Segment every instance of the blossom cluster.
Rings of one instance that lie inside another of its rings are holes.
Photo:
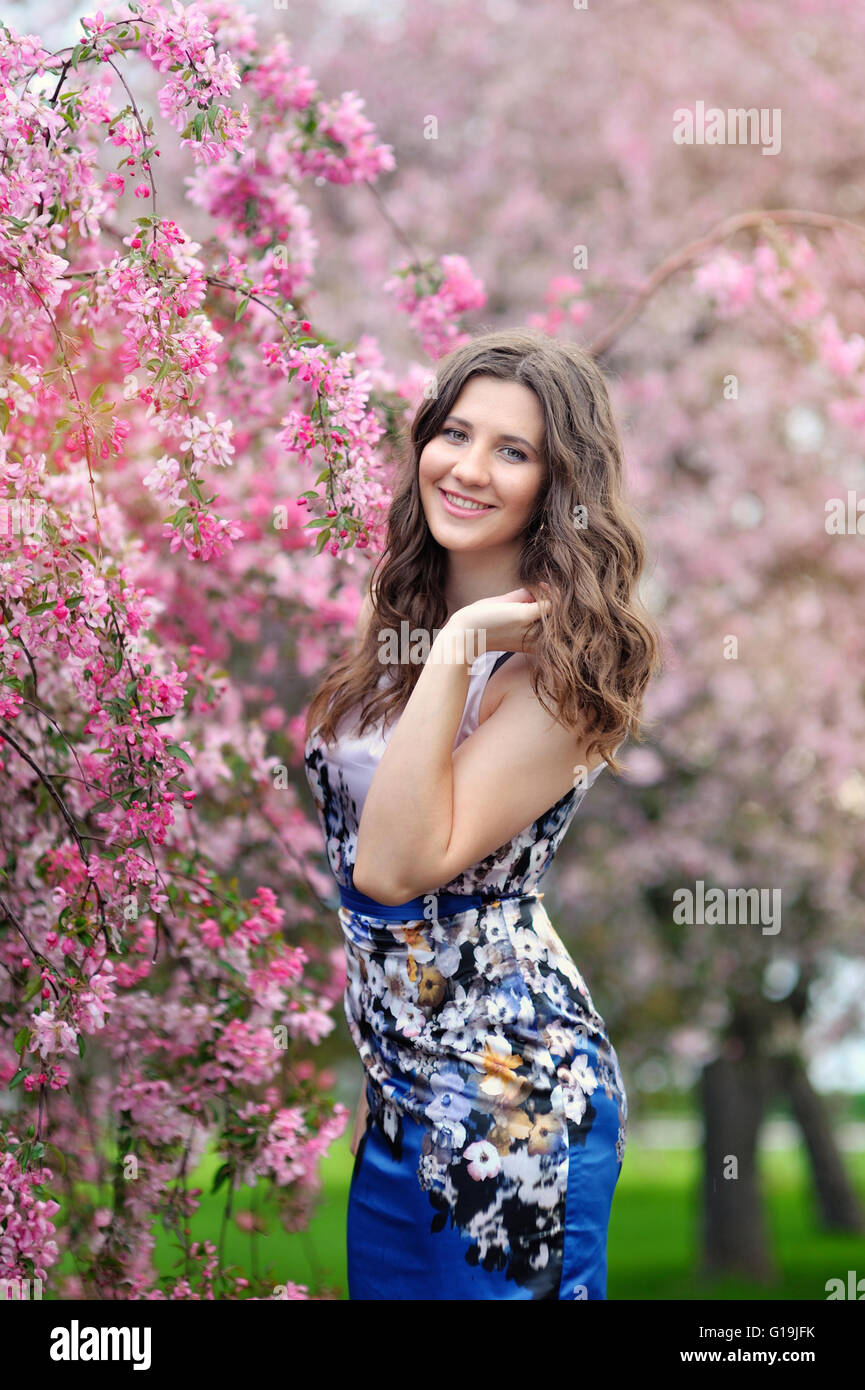
[[[0,759],[6,778],[0,991],[8,1030],[0,1040],[0,1078],[16,1099],[2,1138],[0,1277],[44,1276],[68,1246],[77,1270],[62,1282],[64,1295],[180,1298],[269,1296],[267,1278],[251,1282],[225,1269],[222,1252],[189,1236],[201,1195],[184,1176],[214,1146],[222,1159],[218,1186],[264,1185],[291,1230],[311,1219],[322,1159],[349,1115],[327,1092],[333,1076],[309,1057],[331,1032],[345,977],[341,954],[293,937],[311,917],[313,829],[292,796],[276,794],[264,727],[245,711],[241,691],[190,633],[196,624],[180,562],[207,564],[213,577],[199,593],[209,632],[244,632],[222,613],[245,576],[231,567],[231,551],[257,537],[254,517],[244,514],[250,433],[236,421],[258,419],[291,500],[288,532],[270,531],[273,578],[284,553],[378,544],[388,495],[382,412],[405,407],[382,366],[317,338],[297,299],[311,288],[317,244],[299,189],[305,178],[368,182],[394,167],[391,149],[379,142],[356,92],[327,100],[284,41],[259,47],[251,15],[232,3],[132,2],[81,20],[81,40],[58,55],[7,27],[0,31],[0,70],[7,179],[0,219],[0,299],[6,320],[0,375],[0,464],[4,505],[39,501],[39,527],[0,531]],[[157,170],[166,161],[145,106],[112,76],[139,63],[161,74],[155,105],[195,162],[186,193],[211,219],[213,236],[201,244],[157,208]],[[184,1253],[183,1277],[156,1275],[151,1229],[159,1217],[175,1231]],[[317,536],[305,528],[299,494],[319,448],[328,471],[302,501],[341,521]],[[229,868],[243,860],[301,890],[241,889]],[[62,1160],[75,1209],[58,1224],[51,1156]],[[244,852],[251,845],[296,846],[286,858]],[[304,1287],[282,1282],[288,1298],[307,1298]],[[360,356],[376,362],[376,345],[363,343]]]

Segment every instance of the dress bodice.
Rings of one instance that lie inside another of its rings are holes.
[[[370,727],[361,736],[356,733],[353,712],[340,721],[335,742],[326,746],[315,728],[306,741],[304,763],[306,774],[322,827],[329,865],[339,885],[352,887],[359,821],[374,774],[397,722]],[[588,775],[585,787],[573,787],[530,825],[479,862],[436,890],[441,893],[470,894],[494,894],[533,893],[537,888],[588,788],[592,786],[606,766],[603,762]],[[488,677],[510,653],[486,651],[472,663],[464,710],[453,744],[454,752],[478,726],[481,701]]]

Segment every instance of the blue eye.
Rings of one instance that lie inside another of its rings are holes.
[[[465,432],[456,427],[444,427],[441,432],[444,436],[453,435],[458,435],[467,438]],[[514,446],[504,446],[506,450],[517,455],[519,461],[529,461],[525,453]]]

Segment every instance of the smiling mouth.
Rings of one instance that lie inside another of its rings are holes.
[[[470,514],[477,514],[495,509],[491,504],[483,504],[470,501],[442,488],[438,488],[446,504],[449,508]]]

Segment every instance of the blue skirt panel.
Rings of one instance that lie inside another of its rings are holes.
[[[519,1188],[501,1203],[511,1216],[501,1224],[518,1228],[517,1250],[485,1244],[457,1225],[447,1203],[421,1188],[416,1173],[421,1166],[427,1129],[403,1115],[401,1157],[395,1158],[393,1147],[370,1113],[356,1153],[348,1201],[347,1242],[349,1299],[367,1300],[451,1300],[502,1299],[602,1300],[606,1298],[607,1234],[613,1195],[623,1163],[619,1158],[620,1115],[617,1100],[602,1093],[591,1098],[591,1128],[568,1121],[569,1147],[554,1146],[547,1157],[557,1199],[542,1229],[530,1231],[521,1220]],[[477,1196],[482,1202],[484,1181],[489,1188],[496,1180],[480,1178]],[[367,1082],[367,1101],[373,1111],[372,1085]],[[563,1209],[563,1227],[557,1227]]]

